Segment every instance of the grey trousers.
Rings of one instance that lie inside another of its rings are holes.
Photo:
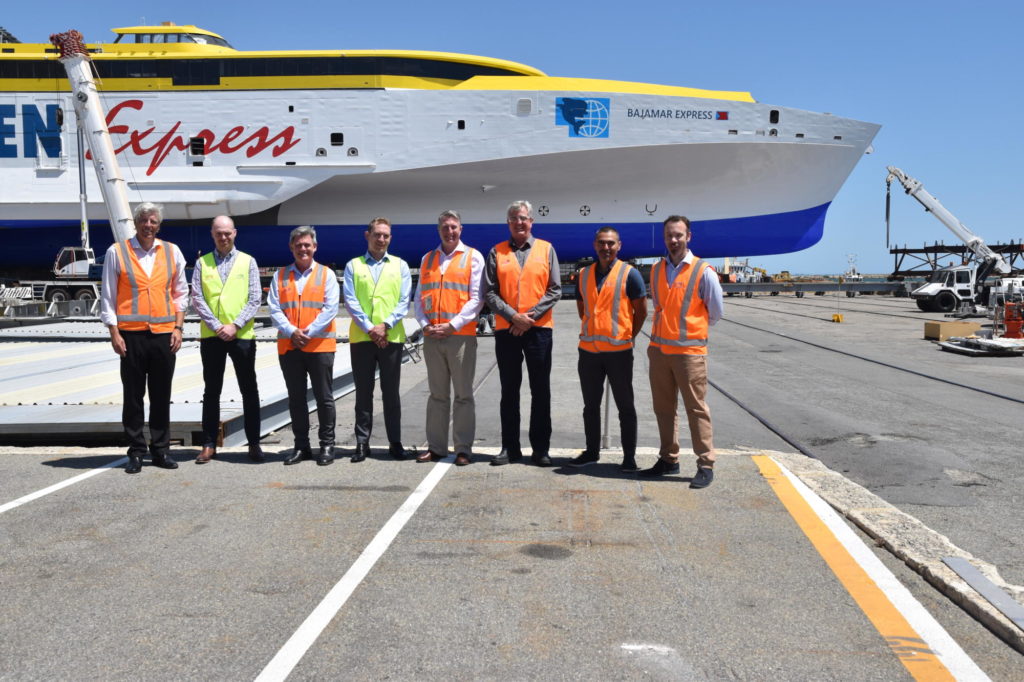
[[[448,452],[449,424],[450,415],[453,428],[453,439],[456,454],[471,455],[475,434],[475,405],[473,393],[477,347],[476,336],[453,335],[443,339],[425,337],[423,345],[423,353],[428,375],[429,396],[426,407],[426,429],[429,451],[446,456]]]

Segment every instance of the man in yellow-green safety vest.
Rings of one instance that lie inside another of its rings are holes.
[[[261,289],[256,259],[234,248],[237,232],[231,217],[219,216],[212,221],[211,232],[215,250],[200,257],[196,262],[192,280],[192,305],[201,318],[200,347],[205,388],[202,413],[203,447],[195,462],[202,465],[214,458],[220,441],[220,400],[227,356],[231,358],[243,400],[244,426],[251,460],[261,462],[265,460],[259,442],[261,434],[260,403],[255,369],[256,345],[254,334],[254,319],[261,302]]]
[[[373,422],[373,396],[375,375],[379,369],[386,432],[389,443],[389,454],[395,459],[406,459],[407,455],[401,443],[401,404],[399,390],[402,356],[406,335],[402,321],[408,310],[411,291],[411,275],[406,261],[387,253],[392,237],[390,222],[386,218],[378,217],[371,220],[364,234],[369,248],[365,254],[349,261],[344,271],[343,300],[350,317],[349,344],[356,393],[355,406],[355,427],[356,449],[350,458],[353,463],[362,462],[370,453],[370,440]]]

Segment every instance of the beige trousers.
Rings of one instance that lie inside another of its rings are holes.
[[[679,446],[678,431],[678,394],[682,395],[688,421],[693,450],[697,457],[698,465],[711,466],[715,460],[713,445],[711,416],[706,402],[707,380],[707,355],[664,354],[658,348],[648,346],[649,373],[654,411],[658,422],[660,445],[659,453],[661,458],[672,463],[678,461]]]
[[[454,335],[443,339],[425,337],[423,345],[423,355],[427,368],[429,395],[426,407],[426,432],[429,450],[441,455],[448,455],[449,422],[451,418],[453,429],[453,439],[456,454],[471,455],[475,434],[475,405],[473,393],[476,360],[477,340],[475,336]]]

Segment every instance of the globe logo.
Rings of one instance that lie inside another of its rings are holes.
[[[560,97],[555,100],[555,124],[569,127],[569,137],[596,138],[605,138],[609,136],[610,122],[610,98],[580,98]]]
[[[605,103],[597,99],[586,99],[587,104],[586,111],[581,124],[578,129],[578,135],[582,137],[600,137],[607,136],[609,124],[609,110]]]

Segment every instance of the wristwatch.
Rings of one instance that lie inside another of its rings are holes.
[[[174,328],[176,330],[184,332],[183,331],[183,327],[178,325],[175,325]]]

